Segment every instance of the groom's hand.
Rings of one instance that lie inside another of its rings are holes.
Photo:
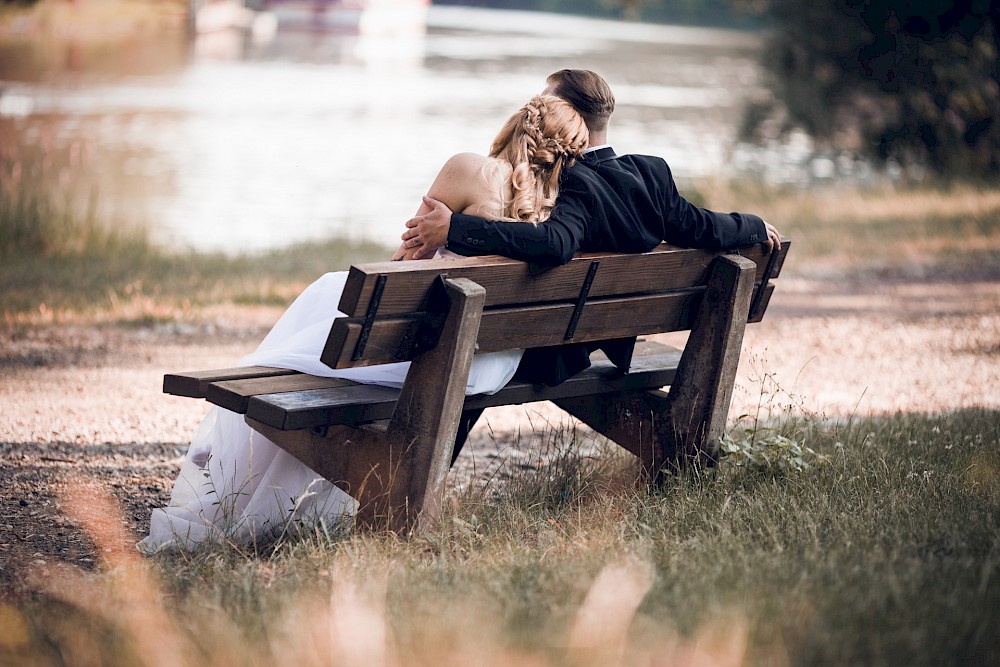
[[[422,215],[418,215],[405,222],[407,229],[401,237],[403,241],[403,246],[409,249],[417,248],[413,254],[413,259],[421,259],[429,257],[439,248],[447,244],[452,212],[445,204],[428,196],[424,196],[422,202],[432,210]]]
[[[781,236],[777,229],[768,222],[764,221],[765,229],[766,227],[767,241],[763,243],[768,247],[770,253],[781,249]]]

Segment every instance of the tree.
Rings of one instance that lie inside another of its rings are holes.
[[[758,133],[776,108],[784,111],[784,129],[797,126],[835,147],[853,149],[884,160],[893,159],[904,165],[922,165],[941,175],[985,176],[1000,171],[1000,74],[997,0],[840,0],[804,4],[798,0],[735,0],[741,7],[761,10],[775,25],[764,55],[773,99],[752,107],[745,130]]]

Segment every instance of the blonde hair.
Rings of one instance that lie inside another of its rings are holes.
[[[539,95],[532,98],[519,110],[510,117],[493,142],[489,156],[504,160],[512,166],[510,181],[513,195],[506,215],[519,221],[541,222],[548,219],[558,194],[559,178],[563,168],[570,166],[589,144],[589,133],[583,118],[569,103],[553,95]]]

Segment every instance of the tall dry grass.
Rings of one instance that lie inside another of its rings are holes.
[[[557,429],[546,436],[552,446],[533,469],[519,469],[507,481],[455,491],[438,528],[408,542],[386,534],[327,535],[319,531],[248,552],[225,548],[140,560],[112,507],[92,490],[69,489],[75,515],[92,533],[103,562],[94,574],[70,570],[35,578],[37,598],[1,607],[0,660],[24,664],[191,665],[641,665],[877,664],[893,665],[996,664],[1000,653],[1000,414],[971,410],[938,416],[905,415],[833,425],[814,420],[785,423],[778,432],[829,457],[805,468],[723,463],[716,480],[676,479],[654,494],[634,488],[632,461],[570,429]]]
[[[4,139],[10,128],[0,127],[0,323],[17,326],[56,322],[125,322],[139,325],[195,317],[202,306],[227,302],[243,305],[287,305],[305,286],[327,271],[345,269],[353,263],[385,258],[392,251],[373,243],[330,240],[304,244],[260,254],[235,256],[164,248],[151,242],[145,221],[107,210],[101,205],[100,194],[85,178],[90,165],[86,145],[73,144],[60,151],[39,146],[33,150]]]

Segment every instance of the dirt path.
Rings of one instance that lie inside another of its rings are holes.
[[[212,315],[212,324],[173,324],[137,329],[91,326],[40,327],[17,332],[0,330],[0,597],[19,593],[26,570],[44,576],[47,568],[59,561],[90,567],[97,555],[81,529],[63,514],[60,499],[75,482],[97,481],[107,485],[123,506],[122,522],[137,537],[148,527],[149,509],[166,503],[188,441],[206,409],[202,402],[162,395],[162,374],[171,371],[230,366],[252,348],[280,312],[274,309],[224,309]],[[837,285],[785,278],[764,322],[748,327],[732,414],[756,411],[762,387],[774,388],[763,376],[773,377],[782,390],[765,395],[765,403],[775,407],[794,402],[802,410],[832,418],[903,411],[928,413],[973,406],[1000,408],[1000,282],[885,282],[861,285]],[[454,482],[512,469],[533,457],[528,437],[515,448],[516,434],[545,423],[560,424],[565,417],[550,405],[530,405],[489,410],[452,474]],[[664,336],[656,339],[676,344],[684,337]]]

